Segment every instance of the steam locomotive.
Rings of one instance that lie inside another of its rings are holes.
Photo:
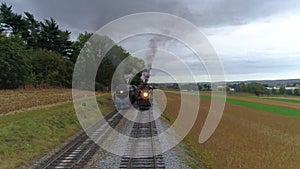
[[[133,85],[122,84],[118,86],[117,86],[115,90],[113,98],[115,107],[119,110],[122,109],[127,109],[131,107],[132,106],[141,110],[147,110],[151,108],[153,101],[153,96],[152,98],[153,92],[153,87],[149,85],[145,84],[137,86]]]

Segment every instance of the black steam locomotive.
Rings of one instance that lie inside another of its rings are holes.
[[[149,110],[153,103],[153,90],[152,86],[148,85],[141,85],[137,88],[137,92],[136,103],[139,108],[139,109],[144,110]]]
[[[114,104],[117,109],[127,109],[133,106],[141,110],[146,110],[150,109],[153,103],[152,104],[153,100],[152,94],[153,96],[153,90],[152,86],[145,84],[137,86],[133,85],[122,84],[118,86],[117,86],[115,91],[113,101],[114,99]]]

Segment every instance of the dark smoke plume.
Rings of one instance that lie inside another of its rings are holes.
[[[169,38],[162,36],[156,36],[151,39],[150,39],[148,47],[150,48],[149,52],[147,52],[145,60],[146,65],[145,63],[146,68],[142,75],[141,79],[143,80],[144,84],[147,84],[149,80],[151,74],[150,73],[150,72],[152,68],[152,64],[156,56],[158,44],[159,42],[162,45],[164,45],[167,40],[168,42]]]

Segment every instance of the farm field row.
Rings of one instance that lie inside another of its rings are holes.
[[[0,115],[9,114],[14,114],[18,112],[21,112],[25,110],[29,110],[39,108],[44,108],[49,107],[60,104],[70,102],[72,101],[72,89],[56,88],[49,88],[47,89],[32,89],[4,90],[0,90]],[[101,93],[97,92],[96,95],[99,96],[103,93]]]
[[[272,100],[279,101],[291,103],[295,103],[300,104],[300,98],[299,100],[295,99],[291,99],[281,98],[265,98],[263,99]]]
[[[300,105],[291,105],[285,105],[284,107],[280,106],[282,104],[276,105],[275,106],[274,102],[269,102],[271,103],[265,102],[260,103],[256,100],[258,99],[253,100],[249,99],[239,99],[236,97],[228,97],[230,98],[226,98],[226,103],[230,103],[239,105],[262,111],[278,114],[286,116],[297,117],[295,118],[300,118]],[[206,99],[211,99],[211,96],[203,95],[202,94],[201,98]]]
[[[284,116],[264,110],[263,106],[274,106],[273,103],[260,105],[256,108],[251,106],[256,104],[256,100],[247,102],[243,100],[234,99],[230,97],[227,101],[222,119],[218,127],[215,132],[209,140],[202,144],[198,144],[198,138],[210,107],[210,99],[206,97],[201,100],[199,113],[195,123],[192,129],[185,139],[185,141],[190,147],[201,161],[202,161],[210,168],[248,168],[255,169],[272,168],[276,169],[289,168],[300,168],[300,118],[296,118],[291,116]],[[173,92],[166,92],[168,101],[164,115],[171,119],[171,123],[176,119],[180,105],[180,95]],[[288,107],[276,106],[283,108],[282,111]],[[292,109],[298,111],[297,109]]]
[[[70,89],[56,88],[51,88],[49,89],[28,89],[22,90],[24,89],[14,90],[0,90],[0,114],[14,113],[16,111],[20,111],[28,109],[35,107],[39,107],[47,105],[55,104],[63,102],[67,102],[72,100],[72,90]]]
[[[289,98],[289,97],[284,98],[279,98],[271,97],[273,98],[263,97],[258,97],[249,95],[249,96],[242,95],[242,96],[237,95],[233,96],[231,95],[227,95],[226,100],[230,102],[230,101],[235,100],[250,102],[262,104],[269,105],[277,106],[282,107],[295,109],[300,110],[300,102],[297,101],[299,100],[295,100],[294,97]],[[201,97],[210,99],[210,94],[204,93],[205,94],[201,94]]]

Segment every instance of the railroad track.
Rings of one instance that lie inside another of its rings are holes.
[[[38,168],[47,169],[61,169],[78,168],[82,168],[94,154],[99,148],[100,147],[96,144],[94,142],[85,132],[82,132],[81,134],[65,146],[58,152],[56,153],[41,164]],[[89,129],[93,131],[93,136],[91,137],[100,139],[105,138],[105,134],[103,134],[103,128],[105,127],[103,121],[99,121],[99,122],[94,125],[94,126]],[[123,117],[124,116],[120,115],[116,110],[107,115],[104,119],[108,122],[111,127],[115,127]]]
[[[157,139],[156,141],[153,136],[157,135],[156,124],[155,126],[155,121],[151,121],[151,117],[152,115],[151,110],[147,111],[140,111],[137,118],[139,121],[134,123],[130,136],[134,138],[142,138],[151,137],[151,139],[133,139],[129,142],[128,149],[123,156],[119,168],[124,169],[134,168],[139,169],[139,168],[143,169],[147,168],[156,169],[164,169],[165,167],[163,156],[160,154],[157,155],[156,150],[159,147]],[[150,121],[150,122],[143,123],[143,121]]]

